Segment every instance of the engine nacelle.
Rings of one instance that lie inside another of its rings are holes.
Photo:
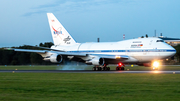
[[[63,59],[62,55],[56,54],[54,54],[50,56],[50,62],[55,63],[61,63]]]
[[[86,62],[87,64],[98,65],[104,65],[105,62],[103,58],[99,57],[96,57],[92,59],[91,60]]]

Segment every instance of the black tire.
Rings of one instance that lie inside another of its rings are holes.
[[[117,72],[119,69],[119,67],[116,67]]]
[[[106,69],[103,70],[107,71],[107,67],[103,67]]]
[[[107,67],[107,70],[110,71],[110,67]]]
[[[92,70],[95,71],[96,71],[96,67],[93,67]]]
[[[100,67],[98,67],[98,70],[101,71],[103,69]]]

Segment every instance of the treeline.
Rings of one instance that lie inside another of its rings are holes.
[[[173,47],[176,49],[176,53],[174,57],[178,58],[177,59],[177,62],[180,63],[180,44],[176,46]]]
[[[49,65],[53,64],[51,62],[43,61],[43,59],[40,54],[34,53],[20,52],[12,51],[14,50],[9,50],[2,48],[0,48],[0,65]],[[28,49],[39,50],[43,50],[37,47],[33,47],[25,45],[24,46],[14,47],[11,48],[22,49]],[[42,44],[44,43],[40,43],[39,46],[42,47],[46,47],[50,48],[53,44],[52,42],[45,42],[47,43]]]

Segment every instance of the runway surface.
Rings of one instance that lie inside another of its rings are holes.
[[[158,74],[180,74],[180,71],[99,71],[85,70],[0,70],[0,73],[143,73]]]

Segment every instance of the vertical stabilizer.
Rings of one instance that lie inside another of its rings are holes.
[[[47,17],[48,17],[49,24],[51,31],[52,37],[55,45],[64,45],[75,44],[76,42],[75,41],[71,36],[62,25],[52,13],[47,13]]]

